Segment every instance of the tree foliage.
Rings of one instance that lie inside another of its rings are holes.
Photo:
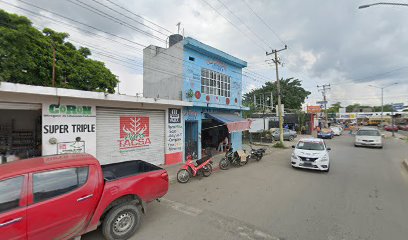
[[[375,112],[381,112],[381,106],[376,106],[370,107],[372,106],[363,105],[356,103],[349,105],[346,108],[346,112],[352,112],[357,108],[372,108],[372,111]],[[392,105],[388,104],[385,104],[383,107],[383,111],[386,112],[392,112],[393,110]]]
[[[45,86],[52,86],[52,74],[53,50],[55,47],[56,55],[56,87],[68,88],[91,91],[99,91],[113,93],[118,81],[115,76],[110,70],[106,68],[103,62],[93,60],[88,58],[91,54],[90,49],[81,47],[78,49],[71,43],[67,41],[69,34],[57,32],[48,28],[44,28],[42,32],[33,27],[31,21],[25,17],[14,14],[10,14],[0,9],[0,80],[16,83]]]
[[[330,108],[327,109],[327,112],[330,113],[338,113],[340,108],[342,108],[341,103],[339,102],[335,102],[337,103],[332,104]]]
[[[299,110],[307,97],[311,92],[305,90],[301,85],[301,81],[297,79],[291,78],[286,79],[280,79],[281,97],[281,101],[284,105],[285,109]],[[254,104],[254,96],[258,99],[257,101],[259,105],[259,97],[263,94],[265,94],[265,98],[270,96],[271,91],[273,95],[273,106],[275,107],[277,104],[278,95],[277,90],[277,85],[276,81],[274,82],[266,82],[265,85],[258,89],[254,89],[248,93],[244,94],[243,99],[243,105],[250,107],[251,112],[258,110]],[[266,103],[270,106],[270,101]]]

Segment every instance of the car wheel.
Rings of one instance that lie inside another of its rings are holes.
[[[327,173],[330,171],[330,164],[329,167],[325,170],[323,171]]]
[[[292,141],[294,140],[294,137],[293,136],[289,136],[289,139],[287,140]]]
[[[140,226],[141,220],[141,213],[138,207],[134,205],[130,204],[124,204],[115,207],[109,211],[105,218],[103,222],[102,228],[102,232],[104,236],[107,240],[121,240],[128,239],[134,235],[137,230]]]

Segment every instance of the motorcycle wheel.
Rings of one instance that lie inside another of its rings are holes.
[[[256,160],[259,161],[262,159],[263,155],[264,154],[259,154],[261,155],[257,155]]]
[[[222,158],[220,162],[219,161],[219,165],[220,169],[225,170],[229,169],[230,165],[230,163],[226,158]]]
[[[178,182],[183,183],[187,183],[189,181],[190,177],[190,173],[185,169],[180,169],[182,170],[179,170],[177,174],[177,178]]]
[[[206,177],[210,176],[212,172],[212,168],[211,164],[206,164],[208,165],[204,166],[203,171],[203,176]]]

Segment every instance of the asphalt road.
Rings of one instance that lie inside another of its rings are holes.
[[[273,155],[266,156],[261,162],[250,162],[245,166],[215,173],[208,178],[194,179],[186,184],[172,184],[168,194],[162,202],[149,204],[149,209],[138,232],[132,239],[156,240],[160,239],[179,240],[195,239],[199,240],[218,239],[251,239],[320,240],[379,239],[406,240],[408,235],[408,173],[401,164],[402,159],[408,156],[408,143],[401,140],[387,139],[384,149],[354,148],[351,136],[342,136],[326,142],[331,148],[331,171],[327,173],[292,169],[289,163],[291,149],[283,150]],[[84,239],[103,239],[98,231],[82,237]]]

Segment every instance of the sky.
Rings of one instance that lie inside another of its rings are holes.
[[[69,40],[75,45],[89,47],[93,53],[92,58],[103,61],[120,80],[119,89],[120,94],[134,95],[142,94],[143,84],[142,49],[150,44],[165,47],[167,36],[178,31],[176,24],[181,22],[181,29],[184,34],[248,62],[248,67],[244,69],[243,84],[243,92],[262,86],[267,81],[276,81],[275,69],[265,53],[275,49],[282,49],[286,44],[288,49],[278,53],[282,64],[279,68],[279,75],[283,78],[296,78],[302,81],[303,87],[312,93],[306,100],[306,104],[313,105],[323,98],[316,85],[331,84],[326,96],[330,103],[341,102],[343,106],[355,103],[367,105],[381,105],[381,91],[378,87],[384,87],[384,103],[408,102],[408,7],[399,6],[374,6],[358,10],[359,5],[374,3],[368,0],[311,0],[307,1],[297,0],[276,1],[268,0],[161,0],[154,1],[144,0],[130,1],[116,0],[0,0],[0,8],[13,13],[27,16],[38,29],[49,27],[57,31],[70,33]]]

